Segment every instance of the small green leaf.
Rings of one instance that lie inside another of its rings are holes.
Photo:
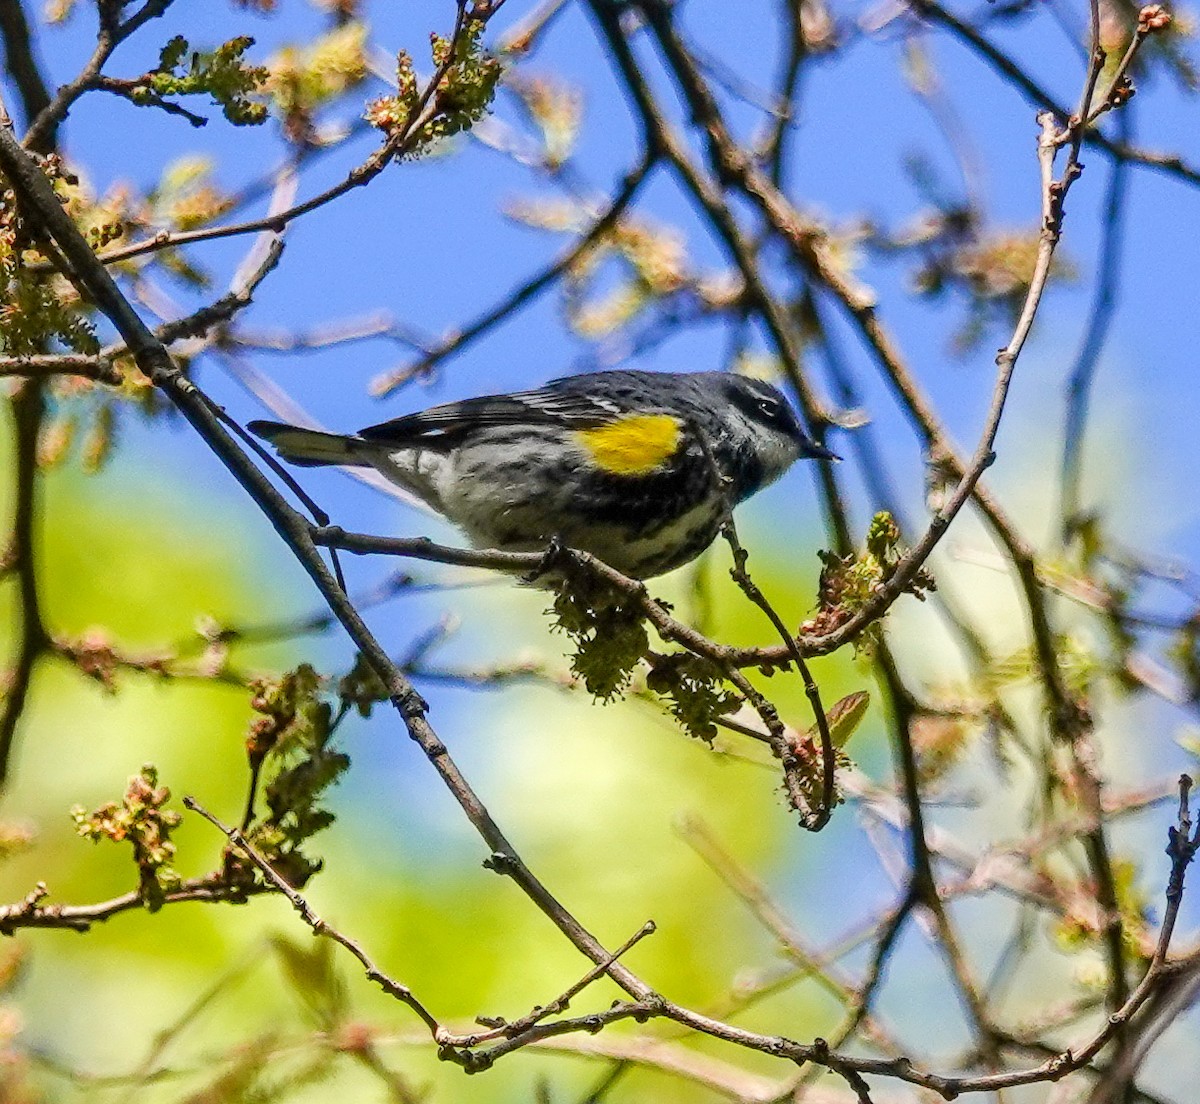
[[[826,721],[828,725],[833,746],[839,749],[845,747],[865,716],[869,707],[870,697],[868,691],[856,691],[842,698],[826,711]],[[814,725],[807,734],[812,738],[819,741],[819,729]]]
[[[170,836],[181,820],[180,813],[164,808],[170,797],[170,789],[158,785],[157,769],[151,764],[145,764],[139,774],[131,777],[121,802],[109,801],[90,814],[83,806],[75,805],[70,812],[79,836],[94,842],[106,839],[116,842],[130,842],[140,877],[140,892],[144,903],[151,912],[162,906],[166,893],[178,883],[178,876],[170,866],[176,848]]]
[[[176,35],[165,44],[160,53],[159,69],[164,71],[172,70],[181,63],[189,48],[187,40],[182,35]]]

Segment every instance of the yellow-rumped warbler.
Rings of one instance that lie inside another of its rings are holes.
[[[284,459],[298,465],[369,466],[423,500],[463,530],[474,545],[513,551],[541,551],[553,540],[590,552],[626,575],[646,579],[687,563],[706,549],[718,534],[727,504],[737,504],[778,478],[798,458],[838,459],[808,437],[782,394],[769,383],[720,372],[672,373],[614,370],[556,379],[542,389],[448,403],[342,436],[271,422],[250,422],[250,430],[270,441]]]

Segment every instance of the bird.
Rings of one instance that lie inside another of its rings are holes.
[[[731,508],[776,480],[798,459],[836,460],[840,458],[810,438],[782,393],[770,382],[721,371],[663,372],[616,369],[562,377],[534,390],[482,396],[443,404],[343,435],[269,421],[252,421],[247,428],[270,443],[285,461],[298,466],[363,466],[373,468],[455,524],[475,547],[524,552],[544,551],[556,543],[591,553],[624,575],[642,581],[691,562],[714,542]]]

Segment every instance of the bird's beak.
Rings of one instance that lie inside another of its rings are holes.
[[[802,446],[802,456],[805,458],[826,460],[839,462],[843,459],[839,455],[809,439],[806,439]]]

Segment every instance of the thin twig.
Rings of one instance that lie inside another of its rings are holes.
[[[1084,336],[1068,377],[1060,483],[1062,539],[1066,540],[1079,524],[1084,432],[1087,421],[1092,384],[1099,366],[1099,362],[1116,310],[1121,281],[1124,228],[1129,171],[1128,162],[1119,160],[1112,163],[1101,226],[1102,235],[1095,293]],[[1132,134],[1133,104],[1129,104],[1118,114],[1119,133],[1126,138]]]
[[[791,632],[750,576],[746,566],[749,554],[740,543],[732,515],[728,511],[722,529],[722,535],[730,546],[733,562],[730,575],[750,601],[763,611],[785,643],[802,679],[806,695],[813,710],[816,729],[819,735],[822,770],[821,799],[817,808],[804,814],[803,824],[809,831],[818,832],[828,823],[834,809],[836,754],[828,721],[815,680]]]
[[[134,890],[105,901],[87,905],[62,905],[42,903],[50,891],[40,882],[26,899],[16,904],[0,906],[0,935],[11,935],[21,929],[64,929],[82,932],[88,931],[94,924],[105,921],[118,914],[147,907],[147,900],[141,890]],[[250,897],[265,892],[268,888],[221,882],[207,877],[187,880],[175,888],[163,892],[161,905],[189,902],[210,903],[216,902],[243,903]]]
[[[311,907],[304,896],[284,879],[245,837],[239,829],[224,824],[191,796],[184,796],[183,803],[187,808],[197,813],[224,834],[231,844],[251,861],[273,889],[286,897],[296,911],[316,936],[325,936],[348,950],[362,965],[367,979],[380,986],[384,991],[414,1011],[429,1029],[434,1038],[438,1039],[443,1029],[438,1021],[412,992],[410,988],[395,980],[378,968],[358,943],[322,919]]]
[[[1052,112],[1059,120],[1066,120],[1071,112],[1027,74],[1025,70],[970,24],[962,20],[936,0],[909,0],[913,10],[951,31],[987,62],[1030,103],[1040,109]],[[1084,136],[1085,144],[1096,146],[1111,157],[1165,173],[1192,185],[1200,185],[1200,169],[1187,163],[1177,154],[1148,150],[1109,138],[1099,129],[1089,127]]]

